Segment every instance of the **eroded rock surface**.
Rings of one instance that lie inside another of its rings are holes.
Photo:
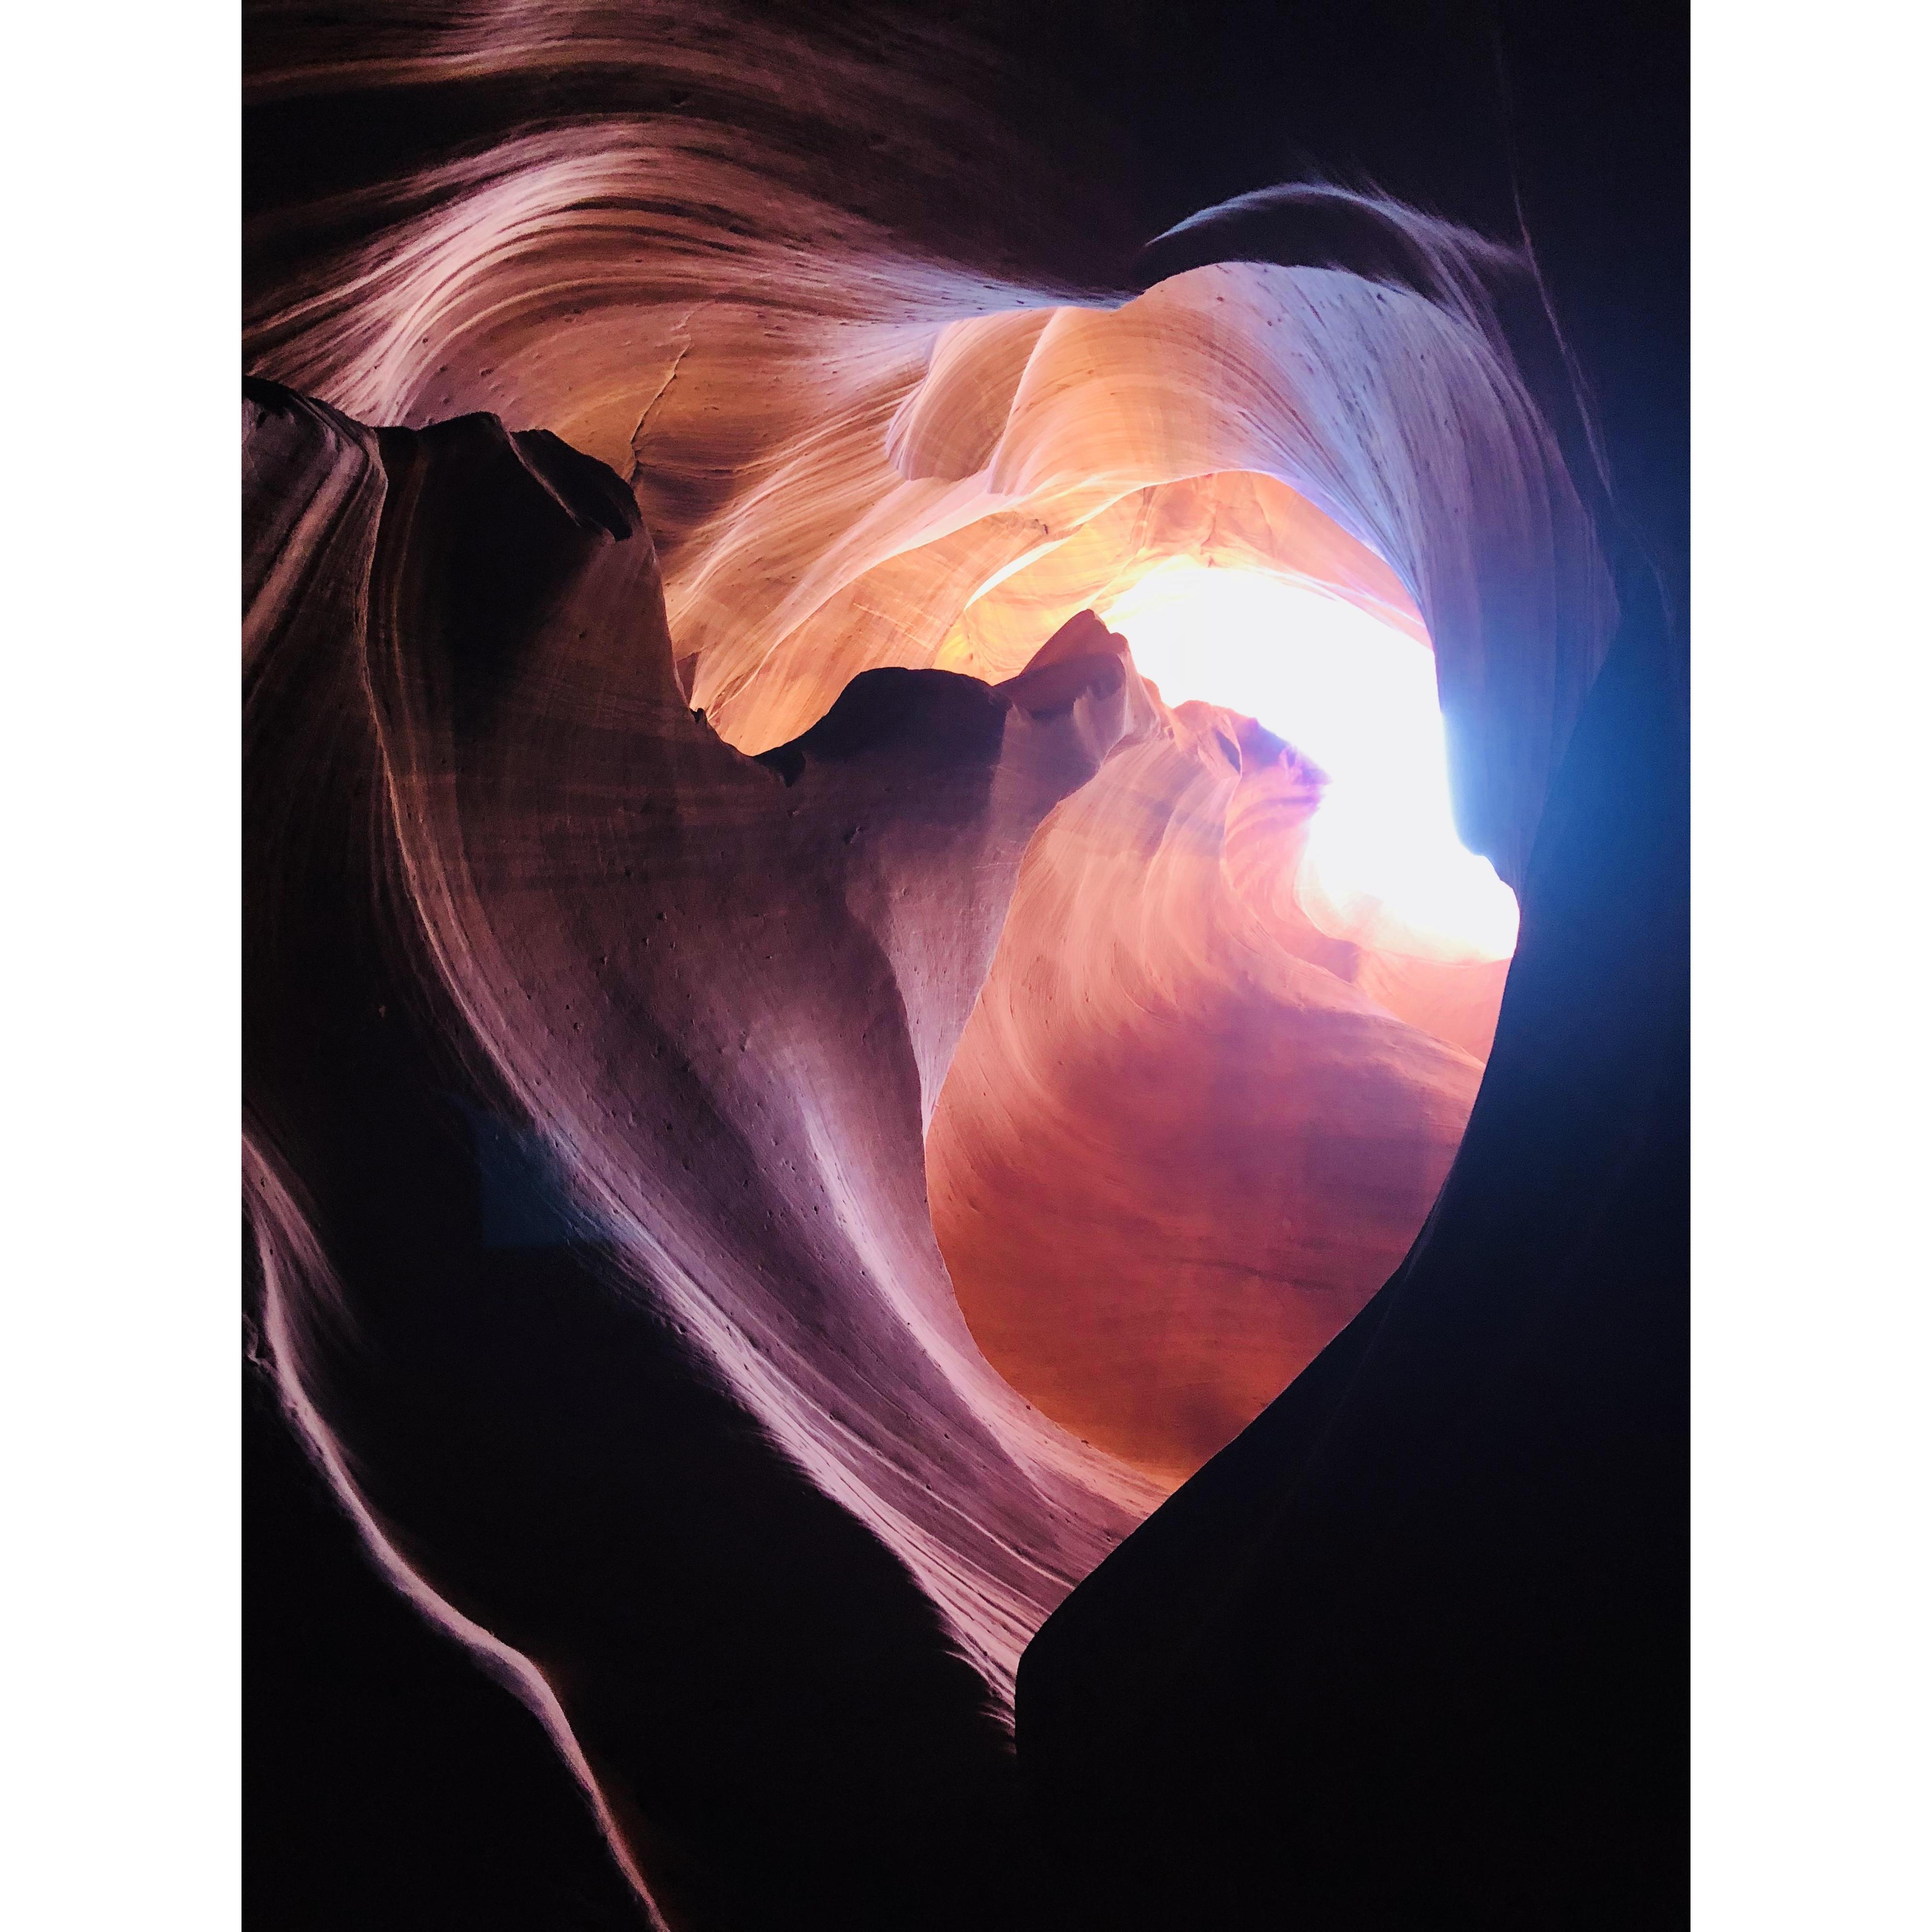
[[[249,1184],[262,1357],[298,1434],[394,1585],[539,1714],[649,1909],[680,1928],[1078,1926],[1649,1924],[1670,1892],[1681,1425],[1680,667],[1610,504],[1533,259],[1390,200],[1322,186],[1271,189],[1180,224],[1122,274],[1033,162],[990,141],[952,50],[801,38],[752,13],[434,1],[400,9],[264,5],[250,22],[252,87],[300,191],[251,226],[245,433]],[[1292,861],[1316,782],[1293,751],[1225,712],[1162,706],[1078,614],[1165,559],[1275,568],[1357,603],[1435,650],[1462,833],[1523,896],[1523,957],[1498,1025],[1502,968],[1420,959],[1311,916]],[[1160,1495],[1267,1408],[1133,1534]]]
[[[1021,1647],[1046,1612],[1148,1506],[1146,1486],[1050,1425],[988,1369],[957,1312],[925,1210],[921,1129],[984,970],[1028,836],[1119,736],[1128,680],[1111,656],[1062,664],[997,688],[953,674],[885,671],[856,682],[812,732],[761,760],[734,752],[690,712],[675,681],[650,542],[623,484],[561,442],[472,416],[426,431],[371,431],[282,390],[255,385],[244,404],[251,538],[274,552],[298,507],[302,555],[262,557],[250,618],[248,1060],[251,1215],[265,1258],[266,1339],[287,1396],[398,1580],[518,1682],[579,1766],[644,1886],[676,1916],[759,1924],[784,1900],[854,1922],[982,1923],[1015,1881],[1003,1700]]]

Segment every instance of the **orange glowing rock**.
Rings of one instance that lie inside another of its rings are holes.
[[[1142,734],[1052,816],[1030,848],[997,957],[958,1051],[927,1142],[934,1224],[968,1323],[996,1368],[1060,1424],[1170,1484],[1192,1472],[1290,1382],[1388,1277],[1418,1231],[1452,1160],[1480,1079],[1480,1062],[1455,1040],[1492,1032],[1505,962],[1468,970],[1393,960],[1319,932],[1294,906],[1294,877],[1322,777],[1252,722],[1204,705],[1158,706]]]

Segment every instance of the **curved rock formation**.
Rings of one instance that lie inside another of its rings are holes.
[[[1116,658],[1071,658],[994,689],[953,674],[884,672],[855,683],[811,733],[758,762],[730,749],[688,711],[675,682],[650,545],[623,485],[562,443],[471,418],[425,434],[371,431],[266,386],[245,403],[250,531],[250,1189],[272,1356],[311,1438],[397,1575],[514,1676],[597,1790],[620,1846],[670,1902],[713,1916],[781,1841],[794,1894],[862,1917],[914,1886],[934,1921],[988,1909],[976,1888],[931,1894],[948,1839],[997,1840],[998,1700],[1040,1616],[1148,1506],[1144,1489],[1046,1424],[986,1368],[958,1318],[924,1211],[920,1132],[979,982],[1025,838],[1120,734],[1127,680]],[[890,1820],[907,1867],[862,1845]]]
[[[394,140],[257,226],[244,419],[248,1186],[261,1352],[289,1418],[391,1581],[539,1714],[649,1910],[680,1928],[1023,1924],[1053,1877],[1060,1922],[1234,1924],[1254,1900],[1369,1925],[1492,1885],[1508,1832],[1457,1877],[1435,1834],[1408,1890],[1311,1859],[1304,1890],[1263,1851],[1271,1750],[1302,1722],[1349,1767],[1325,1810],[1298,1766],[1287,1784],[1340,1845],[1372,1846],[1407,1724],[1362,1690],[1392,1646],[1436,1774],[1456,1777],[1453,1657],[1435,1676],[1412,1623],[1440,1589],[1478,1682],[1507,1675],[1446,1532],[1424,1531],[1436,1474],[1484,1578],[1508,1537],[1538,1537],[1522,1472],[1542,1466],[1602,1502],[1592,1447],[1655,1424],[1610,1276],[1662,1263],[1670,1233],[1606,1236],[1602,1172],[1668,1192],[1672,722],[1642,574],[1604,561],[1604,491],[1528,256],[1378,198],[1318,189],[1246,199],[1162,237],[1150,286],[1077,286],[999,260],[969,119],[922,58],[892,66],[757,20],[498,1],[364,20],[265,9],[253,59],[260,101],[375,98]],[[1370,909],[1324,901],[1300,863],[1323,775],[1250,718],[1160,698],[1092,612],[1174,560],[1265,572],[1352,602],[1434,650],[1462,832],[1522,895],[1526,958],[1498,1028],[1505,962],[1425,956]],[[1601,863],[1620,730],[1652,734],[1628,819],[1642,862]],[[1454,1814],[1467,1823],[1507,1781],[1502,1730]],[[1555,1340],[1538,1291],[1555,1270],[1588,1315]],[[1565,1544],[1564,1627],[1604,1568]],[[1562,1887],[1540,1866],[1516,1903],[1550,1923]],[[1294,1659],[1255,1672],[1297,1593]],[[1546,1834],[1584,1868],[1595,1856],[1568,1812]],[[1174,1828],[1150,1864],[1142,1790]],[[1588,1348],[1624,1408],[1593,1409]],[[1620,620],[1617,684],[1590,695]]]
[[[994,1366],[1059,1421],[1172,1484],[1193,1472],[1304,1368],[1391,1273],[1422,1224],[1456,1150],[1480,1074],[1479,1060],[1363,989],[1381,957],[1318,931],[1294,904],[1298,852],[1322,779],[1252,723],[1197,704],[1118,754],[1049,820],[1030,851],[1000,951],[952,1070],[927,1148],[934,1223],[964,1310]],[[1477,976],[1499,998],[1504,962],[1487,968],[1439,968],[1438,977]]]

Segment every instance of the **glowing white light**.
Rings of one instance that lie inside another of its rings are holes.
[[[1300,896],[1318,925],[1372,933],[1376,944],[1444,957],[1498,959],[1513,953],[1517,931],[1517,904],[1488,860],[1467,851],[1455,833],[1432,653],[1424,645],[1356,606],[1306,584],[1256,571],[1214,568],[1181,559],[1156,567],[1098,614],[1129,641],[1136,664],[1171,706],[1196,699],[1251,716],[1322,766],[1332,782],[1311,824]]]

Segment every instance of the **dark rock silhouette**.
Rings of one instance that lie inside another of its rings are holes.
[[[1684,738],[1655,610],[1632,590],[1632,616],[1595,691],[1551,802],[1524,897],[1524,928],[1486,1082],[1444,1192],[1409,1258],[1363,1313],[1246,1432],[1174,1496],[1052,1617],[1022,1660],[1018,1709],[1020,1756],[1039,1829],[1057,1869],[1060,1924],[1222,1927],[1286,1914],[1313,1927],[1633,1926],[1672,1922],[1684,1891],[1688,1370],[1682,1341],[1688,1216],[1688,850]]]

